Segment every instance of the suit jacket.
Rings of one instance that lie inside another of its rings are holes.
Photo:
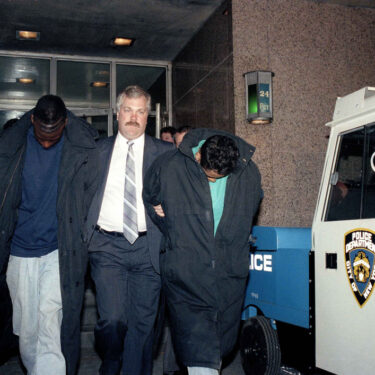
[[[100,179],[99,186],[91,204],[87,218],[86,228],[84,234],[84,240],[89,243],[98,220],[108,175],[112,153],[116,136],[112,136],[104,140],[98,145],[99,151],[99,160],[103,161],[98,165],[99,171],[98,175]],[[143,166],[143,179],[148,169],[156,158],[163,153],[173,148],[171,143],[165,142],[149,136],[145,135]],[[150,256],[152,264],[156,272],[160,274],[159,259],[160,245],[162,234],[146,212],[147,238],[148,247],[150,252]]]

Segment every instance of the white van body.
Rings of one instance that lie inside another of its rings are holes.
[[[316,367],[341,375],[357,374],[371,375],[375,373],[375,279],[375,92],[375,88],[366,87],[349,95],[337,99],[333,120],[327,124],[331,129],[317,205],[312,226],[312,249],[315,254],[315,281]]]

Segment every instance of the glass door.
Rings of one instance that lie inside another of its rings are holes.
[[[111,91],[110,75],[111,67],[110,63],[105,63],[87,62],[58,60],[57,63],[57,69],[56,92],[64,101],[67,107],[76,115],[85,119],[98,130],[100,137],[106,137],[112,134],[113,125],[112,124],[112,118],[111,99],[110,95]]]
[[[131,85],[139,85],[150,94],[152,99],[151,106],[151,111],[149,114],[146,132],[149,135],[159,137],[160,133],[160,127],[166,126],[168,120],[167,91],[167,73],[164,67],[130,65],[120,64],[116,64],[116,97],[122,90]]]
[[[152,100],[152,107],[149,117],[146,133],[153,136],[158,136],[160,127],[170,125],[171,113],[171,74],[170,63],[138,61],[134,60],[130,62],[125,60],[109,58],[98,58],[94,60],[88,57],[66,56],[37,54],[17,56],[13,55],[0,55],[0,129],[9,119],[18,118],[35,106],[37,100],[42,96],[49,93],[59,95],[64,101],[68,109],[77,115],[85,119],[97,129],[102,137],[117,133],[116,108],[116,97],[124,88],[130,85],[138,85],[150,93]]]
[[[24,113],[32,108],[39,97],[48,93],[50,86],[50,60],[45,58],[42,59],[36,58],[5,56],[0,56],[0,130],[6,123],[8,127],[13,120],[19,119]]]

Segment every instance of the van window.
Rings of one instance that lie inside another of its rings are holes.
[[[375,218],[375,124],[371,127],[367,128],[366,136],[367,162],[364,179],[364,188],[363,211],[362,218]]]
[[[375,217],[375,125],[372,124],[349,133],[342,134],[339,138],[339,148],[337,162],[334,172],[331,177],[331,185],[330,194],[327,207],[326,221],[345,220],[350,220]]]

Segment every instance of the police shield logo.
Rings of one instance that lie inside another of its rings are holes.
[[[368,301],[374,288],[375,278],[375,269],[374,265],[375,261],[375,232],[365,229],[355,229],[345,234],[345,255],[346,269],[351,289],[358,303],[361,307]]]

